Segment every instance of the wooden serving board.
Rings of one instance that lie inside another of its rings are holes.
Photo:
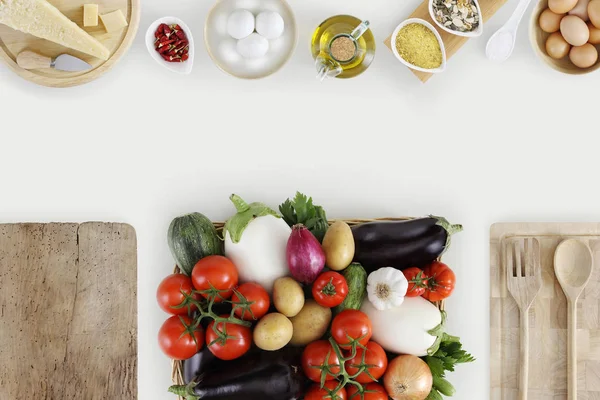
[[[23,33],[12,29],[7,26],[0,24],[0,59],[21,77],[40,85],[52,87],[69,87],[84,84],[96,79],[112,68],[128,50],[133,42],[139,26],[140,16],[140,0],[49,0],[50,3],[56,7],[72,21],[76,23],[108,48],[111,52],[111,57],[105,61],[77,51],[66,48],[58,44]],[[73,55],[89,63],[93,68],[87,71],[79,72],[68,72],[49,69],[28,71],[19,67],[16,62],[16,56],[24,50],[31,50],[52,58],[65,53]],[[99,14],[105,14],[120,9],[124,14],[129,25],[120,32],[107,33],[100,19],[97,27],[83,27],[83,4],[99,4]]]
[[[530,339],[529,382],[528,400],[567,399],[567,300],[554,274],[553,262],[555,249],[563,239],[577,237],[589,245],[594,257],[593,274],[578,303],[578,395],[580,400],[591,400],[600,399],[600,223],[501,223],[492,226],[490,236],[490,271],[491,293],[490,308],[491,400],[518,400],[519,348],[519,311],[515,302],[506,288],[506,274],[503,261],[504,246],[509,239],[521,236],[535,236],[540,243],[543,286],[529,314]]]
[[[428,0],[424,0],[407,19],[410,18],[419,18],[430,22],[436,29],[439,33],[445,46],[446,54],[448,60],[466,43],[469,38],[451,34],[443,30],[438,28],[436,24],[432,19],[428,10],[429,2]],[[508,0],[478,0],[483,17],[484,25],[484,33],[485,31],[485,22],[489,20],[506,2]],[[414,70],[410,69],[424,84],[433,74]],[[391,50],[392,48],[391,35],[383,43]]]
[[[137,398],[137,309],[136,282],[137,276],[136,233],[130,225],[92,222],[81,224],[14,224],[0,225],[0,387],[0,399],[13,400],[38,399],[120,399],[127,400]]]

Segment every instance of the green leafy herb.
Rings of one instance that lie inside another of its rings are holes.
[[[305,195],[299,192],[297,192],[293,200],[288,199],[278,207],[286,223],[290,226],[297,224],[304,224],[318,240],[321,242],[329,226],[327,220],[326,213],[322,207],[314,205],[312,198]]]
[[[448,396],[452,396],[455,390],[451,383],[445,379],[446,371],[454,371],[456,364],[467,363],[475,361],[473,356],[462,349],[462,344],[456,339],[451,341],[442,341],[438,350],[432,355],[423,357],[423,359],[428,365],[431,371],[433,378],[433,388],[426,400],[441,400],[443,395]]]

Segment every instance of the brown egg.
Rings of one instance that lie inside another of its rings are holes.
[[[596,44],[600,44],[600,29],[596,28],[591,22],[587,22],[588,29],[590,30],[590,37],[588,41],[589,43]]]
[[[582,46],[573,47],[570,51],[569,56],[574,65],[580,68],[588,68],[592,66],[597,62],[598,58],[598,53],[596,49],[592,44],[587,43]]]
[[[557,32],[560,28],[560,22],[564,15],[565,14],[557,14],[553,12],[549,9],[545,9],[540,15],[539,20],[539,25],[541,29],[545,32],[550,33]]]
[[[567,15],[561,20],[560,27],[560,31],[565,40],[570,44],[574,46],[581,46],[586,43],[589,39],[589,30],[585,22],[580,18],[576,16],[572,15]]]
[[[588,16],[588,11],[587,13],[588,5],[590,0],[578,0],[578,1],[575,7],[570,11],[569,10],[569,15],[574,15],[579,17],[585,21],[588,21],[589,17]]]
[[[546,42],[546,51],[549,56],[555,59],[560,59],[564,57],[568,54],[571,47],[562,36],[559,31],[551,34],[548,38]]]
[[[592,23],[596,28],[600,29],[600,0],[591,0],[588,5],[588,14],[589,18]]]
[[[577,4],[578,0],[548,0],[548,7],[556,14],[564,14],[572,10]]]

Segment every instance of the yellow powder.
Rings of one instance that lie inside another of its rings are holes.
[[[442,63],[442,52],[438,41],[435,35],[430,29],[423,25],[418,23],[412,23],[401,28],[397,36],[395,45],[399,54],[404,60],[413,65],[426,69],[432,69],[440,67]]]

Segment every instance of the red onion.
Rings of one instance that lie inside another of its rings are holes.
[[[309,284],[313,282],[324,268],[326,259],[325,255],[320,243],[312,233],[302,224],[293,225],[292,231],[287,244],[286,253],[288,266],[292,276],[298,281],[302,283]]]

